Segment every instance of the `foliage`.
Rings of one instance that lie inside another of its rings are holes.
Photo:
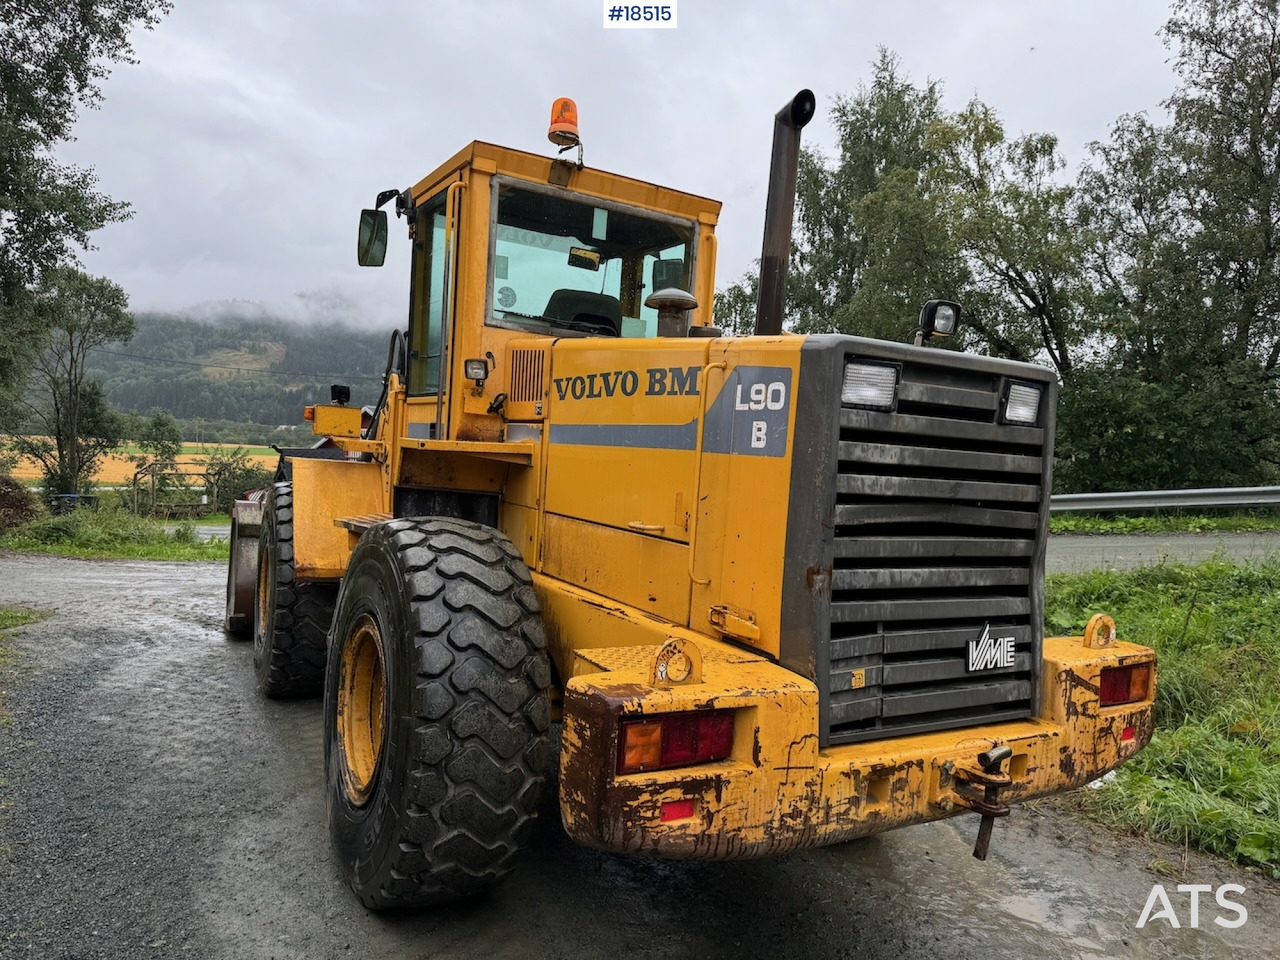
[[[33,520],[38,512],[38,505],[34,497],[25,485],[11,477],[0,475],[0,531],[12,528]]]
[[[180,421],[186,439],[238,443],[283,442],[286,446],[300,443],[275,427],[301,424],[305,405],[328,402],[330,383],[346,383],[352,387],[353,404],[372,403],[377,399],[386,358],[388,330],[361,331],[342,326],[298,323],[264,316],[199,319],[170,314],[138,313],[136,332],[128,347],[93,351],[90,368],[102,377],[108,400],[122,410],[143,412],[162,407]]]
[[[171,413],[157,408],[147,418],[137,415],[125,415],[129,435],[135,438],[134,445],[126,451],[138,471],[134,477],[134,492],[137,511],[141,513],[155,513],[159,504],[174,502],[175,494],[182,499],[188,477],[178,474],[175,464],[183,449],[183,439],[181,429]],[[141,472],[149,469],[149,475],[138,476]]]
[[[215,477],[217,488],[216,510],[228,514],[234,501],[244,496],[247,492],[268,487],[272,483],[273,472],[253,464],[249,459],[249,453],[242,446],[231,450],[220,450],[209,455],[206,461],[206,468]]]
[[[1114,614],[1123,638],[1155,647],[1160,658],[1156,703],[1156,730],[1151,746],[1120,768],[1113,783],[1080,796],[1086,810],[1107,824],[1146,833],[1166,842],[1185,843],[1243,862],[1261,864],[1280,877],[1280,557],[1247,567],[1217,560],[1197,566],[1165,565],[1119,573],[1111,571],[1047,578],[1046,620],[1052,632],[1075,631],[1096,611]]]
[[[1211,515],[1176,512],[1170,513],[1100,515],[1083,513],[1063,513],[1050,515],[1050,530],[1051,534],[1077,534],[1122,535],[1134,533],[1161,533],[1184,532],[1198,533],[1215,532],[1244,532],[1280,530],[1280,513],[1273,511],[1250,510]]]
[[[1138,486],[1246,485],[1271,480],[1280,461],[1280,405],[1276,387],[1280,352],[1280,77],[1280,12],[1273,0],[1179,0],[1163,32],[1181,85],[1165,103],[1172,121],[1161,126],[1140,115],[1119,117],[1108,142],[1093,145],[1093,161],[1079,173],[1079,225],[1092,292],[1099,359],[1087,376],[1073,378],[1064,392],[1060,435],[1064,460],[1063,489],[1091,490]],[[1092,482],[1072,468],[1084,457],[1114,464],[1115,472],[1092,472]],[[1129,463],[1116,457],[1129,450]]]
[[[137,429],[133,434],[137,451],[134,458],[140,467],[148,463],[174,463],[183,452],[183,437],[181,429],[172,414],[165,410],[154,408],[149,418],[138,418]]]
[[[46,493],[79,493],[87,489],[98,459],[122,439],[124,421],[107,405],[100,383],[89,375],[87,364],[89,351],[111,341],[126,340],[133,334],[134,320],[127,310],[127,297],[121,288],[105,278],[94,278],[79,271],[60,267],[47,272],[33,299],[33,314],[39,319],[46,345],[35,361],[33,390],[21,403],[35,429],[34,435],[15,437],[14,450],[40,461],[45,477]]]
[[[0,0],[0,163],[0,381],[16,394],[32,352],[28,348],[41,329],[30,303],[30,290],[43,281],[48,270],[75,262],[75,248],[89,248],[89,235],[108,223],[126,219],[129,208],[99,193],[93,172],[56,162],[52,150],[69,139],[79,107],[94,107],[101,99],[100,84],[113,64],[133,62],[129,33],[135,26],[152,27],[169,8],[169,0],[103,0],[93,3],[67,3],[62,0]]]
[[[1079,368],[1059,397],[1054,488],[1058,493],[1262,485],[1269,482],[1280,435],[1280,407],[1264,399],[1273,390],[1256,366],[1241,362],[1210,371],[1191,364],[1153,379],[1130,367],[1109,368],[1096,363]]]
[[[1044,357],[1066,377],[1083,334],[1083,310],[1079,296],[1082,250],[1071,228],[1073,188],[1062,183],[1056,137],[1045,134],[1008,139],[994,110],[975,99],[959,114],[944,111],[937,80],[916,87],[902,72],[898,59],[883,48],[873,66],[872,81],[851,97],[838,95],[831,112],[839,153],[831,159],[812,149],[803,150],[798,177],[795,236],[788,287],[788,313],[792,328],[801,333],[842,332],[904,341],[913,336],[920,307],[937,296],[962,301],[965,318],[960,337],[945,346],[963,346],[1026,361]],[[749,274],[717,295],[717,321],[739,333],[751,325],[756,278]]]
[[[45,517],[16,530],[0,534],[0,547],[17,550],[90,558],[114,558],[172,560],[225,560],[228,556],[227,540],[217,538],[207,542],[200,540],[192,523],[163,524],[155,520],[135,516],[122,510],[93,510],[79,509],[67,515]]]

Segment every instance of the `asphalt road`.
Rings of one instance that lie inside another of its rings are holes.
[[[1059,535],[1051,537],[1048,544],[1046,561],[1048,572],[1079,572],[1092,569],[1125,569],[1164,562],[1196,563],[1220,553],[1225,558],[1245,563],[1258,561],[1270,555],[1280,554],[1280,532],[1260,532],[1256,533],[1199,533],[1108,535]]]
[[[320,704],[268,702],[254,692],[248,646],[227,641],[219,630],[225,569],[221,565],[93,562],[0,553],[0,603],[43,607],[51,618],[0,638],[19,651],[17,674],[0,679],[0,694],[13,718],[0,724],[0,958],[128,958],[545,957],[868,957],[872,958],[1253,957],[1271,955],[1280,921],[1280,883],[1166,848],[1084,827],[1051,805],[1019,810],[996,827],[991,858],[980,864],[969,855],[977,822],[971,817],[763,861],[668,863],[600,854],[569,843],[549,805],[523,862],[509,882],[474,904],[400,915],[368,914],[346,888],[330,855],[321,785]],[[1250,920],[1237,930],[1216,926],[1212,896],[1201,904],[1199,929],[1192,929],[1181,883],[1241,883]],[[1134,927],[1155,882],[1165,883],[1183,921],[1179,930],[1160,920]],[[1149,872],[1151,863],[1177,874],[1172,880]]]

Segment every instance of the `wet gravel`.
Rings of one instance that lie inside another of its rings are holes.
[[[1191,856],[1180,879],[1160,878],[1146,868],[1155,861],[1181,866],[1181,851],[1098,833],[1048,805],[1021,811],[997,826],[991,858],[983,865],[969,855],[977,821],[968,818],[764,861],[677,864],[603,855],[569,843],[552,814],[539,823],[529,855],[508,883],[474,904],[401,915],[370,915],[347,891],[329,854],[322,793],[319,703],[270,703],[254,693],[249,648],[225,639],[220,629],[224,568],[220,565],[81,561],[0,553],[0,603],[43,607],[52,617],[5,636],[21,653],[17,675],[0,682],[12,719],[0,725],[0,958],[197,957],[223,958],[448,957],[734,957],[762,952],[781,957],[1257,957],[1271,954],[1280,918],[1280,884],[1208,859]],[[1200,929],[1192,929],[1177,883],[1242,883],[1250,922],[1235,931],[1217,927],[1211,896],[1202,907]],[[1183,916],[1180,930],[1159,921],[1134,929],[1153,882],[1164,882]]]

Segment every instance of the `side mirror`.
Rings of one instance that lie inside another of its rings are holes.
[[[360,266],[383,266],[388,240],[388,223],[386,211],[371,209],[363,209],[360,216],[357,257]]]
[[[673,288],[678,289],[684,289],[684,261],[680,259],[670,259],[666,260],[656,260],[652,266],[652,291],[659,291]]]

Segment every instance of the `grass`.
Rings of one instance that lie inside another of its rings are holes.
[[[1077,796],[1084,813],[1109,826],[1200,849],[1255,867],[1280,880],[1280,556],[1249,567],[1215,560],[1197,566],[1163,565],[1124,572],[1101,572],[1051,576],[1047,581],[1046,618],[1051,632],[1077,630],[1094,611],[1113,613],[1123,638],[1155,647],[1159,656],[1155,734],[1149,746],[1117,771],[1114,781],[1096,790],[1083,791]]]
[[[1051,515],[1050,532],[1054,534],[1107,534],[1201,532],[1244,532],[1280,530],[1280,513],[1273,510],[1255,510],[1214,515],[1176,512],[1145,515],[1108,515],[1073,513]]]
[[[226,560],[230,554],[227,539],[217,538],[207,542],[199,538],[192,523],[166,524],[120,511],[102,511],[78,510],[68,515],[46,517],[0,535],[0,547],[22,551],[95,559],[127,559],[183,561]]]
[[[5,707],[8,690],[17,665],[17,653],[10,641],[10,630],[42,619],[48,614],[25,608],[0,606],[0,725],[7,723],[10,718]]]

